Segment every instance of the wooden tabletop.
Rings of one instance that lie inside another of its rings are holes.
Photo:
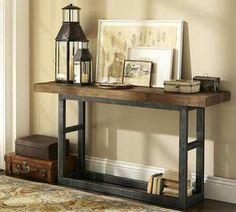
[[[230,100],[230,92],[228,91],[210,92],[212,93],[205,92],[201,92],[193,94],[187,94],[164,92],[163,89],[152,88],[140,87],[136,87],[129,89],[112,90],[102,89],[95,86],[79,86],[72,84],[63,84],[52,82],[46,82],[44,83],[38,83],[34,85],[34,90],[37,92],[54,93],[58,94],[78,96],[89,97],[93,97],[106,99],[110,99],[130,101],[157,103],[171,104],[174,105],[196,107],[206,107],[225,102]]]

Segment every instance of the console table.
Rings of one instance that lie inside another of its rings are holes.
[[[181,94],[164,92],[163,89],[136,87],[131,89],[119,90],[106,90],[98,88],[94,86],[81,87],[71,84],[60,84],[53,82],[47,82],[45,83],[39,83],[34,85],[34,91],[39,92],[54,93],[59,95],[58,127],[59,150],[58,159],[58,179],[59,183],[65,185],[93,191],[111,194],[134,199],[167,206],[185,209],[203,200],[204,196],[204,140],[205,108],[223,102],[230,101],[230,92],[226,91],[221,91],[214,93]],[[179,198],[164,196],[153,195],[146,192],[147,182],[115,176],[87,171],[85,165],[85,118],[86,102],[91,102],[113,104],[133,106],[177,111],[180,115],[179,128]],[[67,175],[64,174],[65,148],[65,142],[66,133],[78,131],[78,168],[77,172]],[[194,193],[191,197],[187,197],[187,173],[188,151],[196,149],[196,189]],[[66,126],[66,100],[73,100],[78,101],[78,125],[72,126]],[[192,142],[188,142],[188,112],[196,110],[196,141]]]

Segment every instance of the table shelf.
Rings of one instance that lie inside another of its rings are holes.
[[[75,173],[72,175],[66,176],[60,179],[60,183],[63,185],[80,188],[81,189],[88,190],[101,193],[114,195],[128,198],[151,203],[157,205],[163,205],[169,207],[182,208],[184,209],[185,207],[177,197],[172,197],[160,195],[150,194],[146,192],[146,188],[144,189],[140,189],[115,183],[108,182],[101,180],[88,178],[77,173]],[[204,197],[200,194],[194,194],[190,197],[188,197],[188,206],[190,206],[197,203],[201,199]],[[106,176],[108,175],[103,175]],[[110,176],[113,177],[115,176]]]
[[[87,179],[92,181],[108,183],[124,186],[141,190],[146,191],[148,183],[144,181],[136,180],[122,177],[106,174],[98,173],[96,172],[86,171],[82,174],[78,171],[74,172],[69,175],[67,175],[67,177],[72,178],[76,178]]]

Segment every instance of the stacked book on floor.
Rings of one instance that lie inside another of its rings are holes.
[[[168,170],[163,174],[163,187],[164,185],[163,191],[163,195],[175,197],[179,197],[179,173],[178,171]],[[188,176],[187,187],[187,195],[188,197],[192,195],[192,186],[191,175],[189,172]]]
[[[164,174],[160,173],[154,174],[150,176],[148,182],[147,193],[153,194],[156,195],[161,195],[175,197],[179,197],[179,173],[178,171],[168,170],[163,173]],[[192,195],[192,185],[191,176],[192,175],[188,174],[187,189],[187,195],[188,197]]]
[[[158,174],[151,175],[149,178],[147,190],[147,193],[155,194],[157,195],[161,195],[163,188],[163,182],[162,182],[163,180],[162,175],[164,174],[160,173],[156,173]]]

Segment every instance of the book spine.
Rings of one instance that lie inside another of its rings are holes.
[[[152,188],[153,180],[153,176],[150,176],[148,182],[147,193],[152,193]]]
[[[157,187],[157,195],[161,195],[163,190],[163,186],[164,188],[163,183],[163,178],[161,177],[158,178]]]
[[[160,177],[154,177],[153,180],[152,190],[152,194],[157,194],[158,178]]]

